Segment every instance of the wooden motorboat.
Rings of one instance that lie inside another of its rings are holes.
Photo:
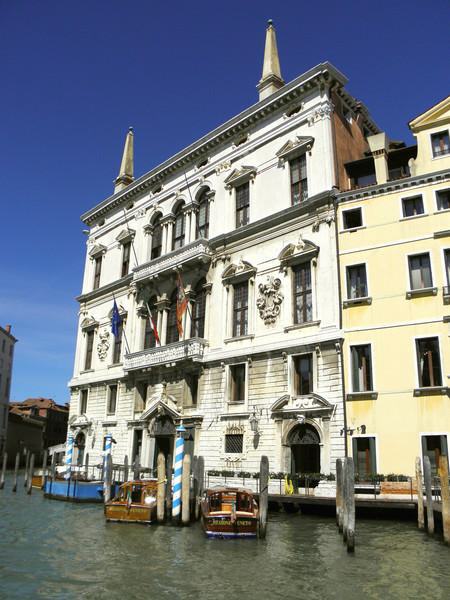
[[[256,537],[258,529],[259,509],[251,491],[243,488],[221,487],[207,489],[201,502],[202,524],[206,534],[209,537],[231,538],[248,537]]]
[[[157,479],[146,480],[130,481],[125,483],[120,486],[117,496],[105,504],[104,511],[107,522],[108,521],[130,522],[137,523],[150,523],[156,520],[157,504]]]

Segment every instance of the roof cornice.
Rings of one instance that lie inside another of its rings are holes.
[[[412,177],[390,181],[382,184],[377,184],[354,190],[343,192],[337,194],[337,201],[341,202],[368,198],[398,191],[412,187],[434,182],[443,181],[450,178],[450,170],[446,169],[441,171],[419,175]]]
[[[320,84],[345,86],[348,81],[346,77],[328,61],[314,67],[287,84],[267,98],[253,105],[218,127],[139,178],[123,190],[109,197],[81,216],[81,220],[89,226],[112,209],[119,207],[136,195],[150,189],[159,183],[168,175],[196,161],[213,148],[228,140],[232,141],[236,135],[303,94]],[[378,128],[368,117],[368,113],[364,106],[364,113],[370,127],[377,132]]]

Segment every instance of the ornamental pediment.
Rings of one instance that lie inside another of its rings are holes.
[[[427,128],[428,127],[446,123],[448,123],[450,119],[450,96],[449,96],[432,107],[431,108],[414,119],[409,123],[410,127],[413,131]]]
[[[97,244],[93,246],[93,247],[89,252],[89,256],[94,259],[106,253],[106,249],[107,250],[105,246],[101,244]]]
[[[308,257],[316,256],[319,251],[319,247],[311,241],[303,239],[301,235],[296,243],[291,243],[284,247],[278,257],[279,261],[283,264],[287,264],[302,260]]]
[[[254,276],[256,272],[256,268],[250,262],[246,261],[241,258],[238,263],[233,263],[224,270],[222,274],[222,279],[224,282],[230,282],[233,280],[249,278]]]
[[[172,419],[177,419],[181,417],[181,415],[177,408],[176,399],[172,396],[161,393],[160,394],[156,394],[149,398],[146,404],[146,408],[140,417],[140,421],[148,421],[154,418],[169,417]]]
[[[243,166],[240,168],[234,169],[224,182],[227,189],[238,186],[250,180],[255,178],[257,170],[255,166]]]
[[[296,136],[295,140],[288,140],[280,149],[276,154],[277,157],[284,161],[304,152],[310,151],[314,142],[314,138],[310,136]]]
[[[81,329],[85,330],[92,329],[98,327],[99,323],[92,317],[86,317],[81,323]]]
[[[273,413],[284,413],[290,416],[320,413],[318,414],[328,414],[332,412],[335,406],[332,404],[322,396],[315,393],[302,396],[294,396],[287,394],[284,395],[279,398],[271,405],[270,410]]]
[[[126,317],[127,313],[126,309],[121,305],[119,303],[118,307],[118,310],[119,314],[122,318]],[[108,318],[111,319],[113,315],[113,306],[108,313]]]
[[[136,231],[128,228],[127,229],[123,229],[118,235],[115,240],[121,244],[124,244],[130,242],[134,239]]]

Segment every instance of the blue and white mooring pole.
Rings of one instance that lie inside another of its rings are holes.
[[[103,464],[103,472],[105,473],[107,462],[107,456],[111,454],[112,444],[112,434],[106,434],[105,437],[105,446],[103,454],[104,455]]]
[[[64,475],[65,479],[70,479],[71,470],[73,454],[74,444],[74,438],[72,434],[69,434],[66,444],[65,461],[65,473]]]
[[[184,434],[186,431],[182,421],[176,430],[177,434],[175,449],[174,467],[173,490],[172,517],[175,519],[180,517],[181,507],[182,474],[182,470],[184,453]]]

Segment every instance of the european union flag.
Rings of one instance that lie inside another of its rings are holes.
[[[122,322],[122,321],[116,302],[114,298],[114,301],[111,322],[111,330],[114,336],[117,338],[119,337],[119,328]]]

